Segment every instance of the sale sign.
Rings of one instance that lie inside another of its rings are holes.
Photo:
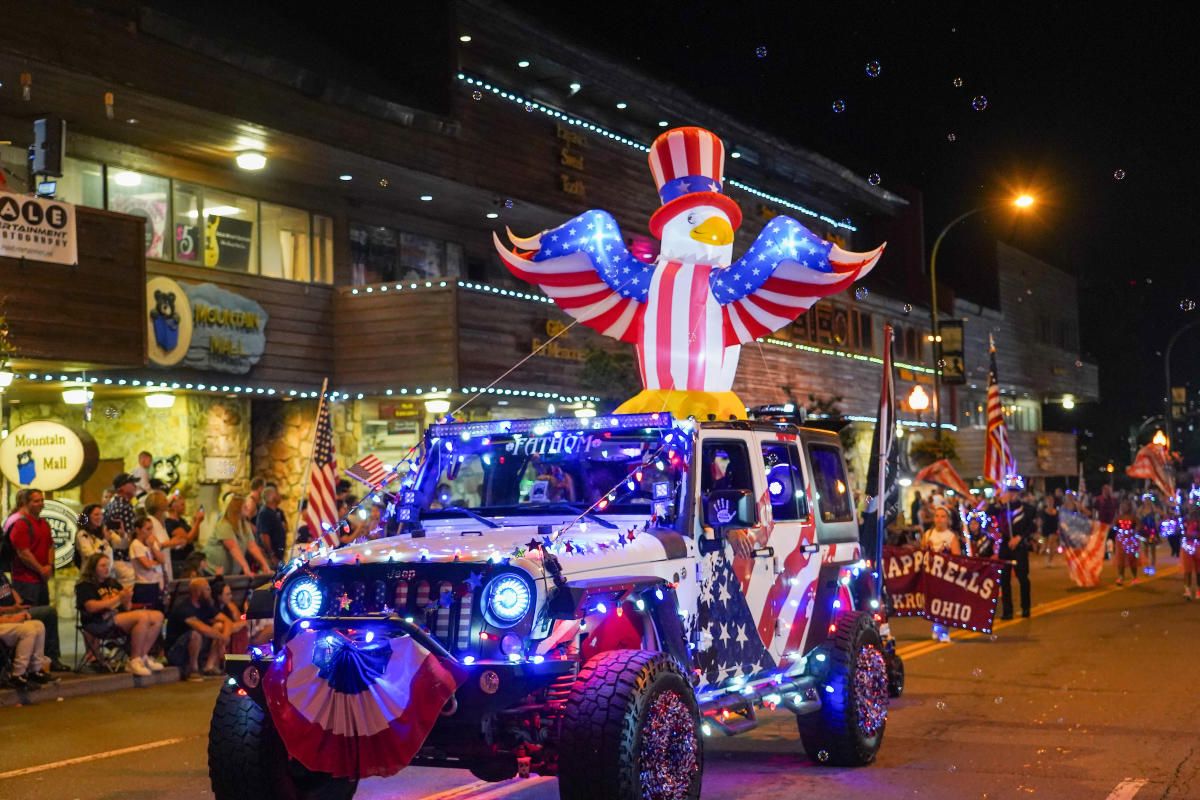
[[[885,547],[883,558],[885,584],[891,603],[891,614],[897,616],[920,616],[942,625],[990,633],[1000,592],[1000,584],[1005,562],[939,553],[912,547]]]

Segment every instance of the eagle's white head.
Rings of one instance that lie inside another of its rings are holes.
[[[681,211],[663,224],[661,232],[661,257],[671,260],[725,267],[732,263],[734,229],[726,212],[713,205],[697,205]]]

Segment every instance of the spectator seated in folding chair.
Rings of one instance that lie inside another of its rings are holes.
[[[35,689],[58,680],[49,674],[49,662],[44,653],[45,631],[43,623],[32,618],[28,611],[0,609],[0,648],[12,648],[5,655],[7,662],[7,676],[4,682],[6,687],[24,691]]]
[[[79,612],[80,626],[84,635],[106,640],[117,638],[122,633],[128,636],[130,654],[125,669],[138,677],[146,677],[164,668],[156,660],[147,657],[148,651],[158,638],[163,624],[163,613],[157,610],[145,609],[135,610],[131,609],[133,587],[124,587],[110,576],[111,560],[106,554],[95,553],[85,563],[76,586],[76,605]]]

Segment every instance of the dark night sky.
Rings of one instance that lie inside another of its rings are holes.
[[[883,186],[909,184],[924,192],[928,240],[957,213],[1029,186],[1044,201],[1037,215],[1010,228],[1007,239],[1080,277],[1084,352],[1100,364],[1103,408],[1076,408],[1075,423],[1094,432],[1093,456],[1128,458],[1123,436],[1129,425],[1162,408],[1162,348],[1173,330],[1200,314],[1181,311],[1180,300],[1200,295],[1195,279],[1197,188],[1196,27],[1183,5],[1136,4],[1115,15],[1081,3],[797,2],[735,4],[732,3],[598,3],[592,13],[547,17],[544,4],[515,3],[550,26],[597,49],[608,52],[796,143],[837,159],[862,174],[880,173]],[[1176,348],[1174,370],[1200,388],[1200,328]],[[882,66],[878,78],[867,77],[865,66],[875,60]],[[988,98],[984,112],[971,109],[976,95]],[[832,112],[837,98],[845,100],[845,113]]]

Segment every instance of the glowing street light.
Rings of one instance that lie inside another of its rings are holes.
[[[1169,440],[1161,429],[1156,431],[1156,432],[1152,439],[1152,444],[1166,448],[1169,444]]]
[[[1023,209],[1031,207],[1035,203],[1035,199],[1032,195],[1026,194],[1021,194],[1013,200],[1013,205]]]
[[[920,413],[928,409],[931,400],[921,384],[916,384],[910,392],[908,399],[908,405],[914,411]]]

